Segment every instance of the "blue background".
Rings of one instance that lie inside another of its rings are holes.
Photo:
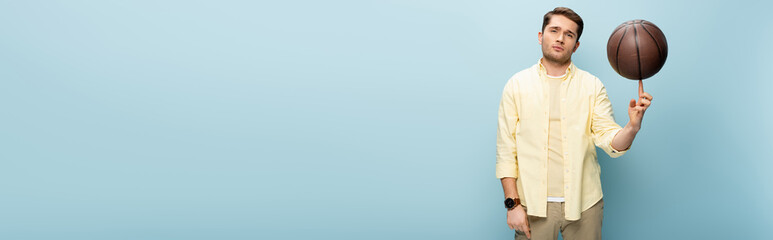
[[[577,66],[598,76],[606,86],[620,125],[627,123],[626,103],[636,97],[637,83],[618,76],[607,63],[605,44],[614,27],[630,19],[646,19],[658,25],[668,38],[669,56],[665,67],[644,85],[655,98],[631,151],[615,160],[599,152],[605,196],[604,237],[610,239],[762,239],[773,224],[771,176],[773,148],[770,106],[773,22],[766,12],[773,5],[759,1],[653,1],[630,2],[512,1],[1,1],[0,11],[0,239],[511,239],[514,232],[506,227],[501,184],[494,176],[496,116],[503,86],[511,75],[536,63],[541,54],[537,39],[543,14],[557,6],[570,6],[584,18],[585,29],[573,59]]]

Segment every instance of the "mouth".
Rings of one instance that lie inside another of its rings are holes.
[[[552,48],[556,50],[557,51],[562,51],[565,49],[559,46],[553,46]]]

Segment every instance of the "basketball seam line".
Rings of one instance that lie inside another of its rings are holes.
[[[636,29],[636,25],[634,23],[633,27],[634,31],[634,36],[636,47],[637,57],[639,72],[639,80],[643,80],[642,79],[641,60],[639,50],[639,45],[638,34]]]
[[[663,57],[662,50],[659,45],[658,42],[654,36],[648,31],[644,25],[642,25],[642,27],[648,34],[653,40],[653,41],[658,49],[658,53],[660,58],[662,59]]]
[[[617,32],[621,30],[624,30],[625,29],[624,26],[621,26],[617,28],[613,31],[612,35],[613,35]]]
[[[646,25],[650,25],[654,27],[660,29],[652,23],[650,22],[642,22],[642,24]]]
[[[624,32],[620,38],[619,42],[618,43],[615,56],[616,60],[616,72],[617,70],[619,74],[620,73],[619,62],[619,52],[620,46],[625,35],[626,35],[628,28],[624,28]]]

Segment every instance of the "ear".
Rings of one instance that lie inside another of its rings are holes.
[[[542,45],[542,32],[538,32],[538,41],[539,45]]]
[[[580,46],[580,42],[578,41],[577,41],[573,51],[573,53],[576,52],[576,51],[579,47]]]

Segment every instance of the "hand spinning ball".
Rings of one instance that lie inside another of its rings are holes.
[[[608,41],[607,48],[608,60],[614,70],[623,77],[634,80],[642,80],[650,77],[656,74],[663,66],[667,57],[668,49],[666,39],[663,33],[657,26],[650,22],[645,20],[631,20],[624,23],[615,28]]]

